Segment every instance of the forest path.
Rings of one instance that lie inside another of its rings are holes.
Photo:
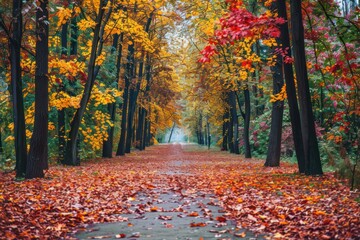
[[[265,168],[263,159],[245,159],[241,156],[192,144],[161,144],[147,148],[145,151],[134,151],[124,156],[107,159],[102,158],[83,161],[80,167],[53,165],[46,174],[46,178],[21,181],[14,181],[15,173],[0,173],[0,239],[62,239],[67,238],[90,239],[112,239],[117,238],[136,239],[222,239],[253,238],[255,234],[261,237],[265,234],[271,239],[360,239],[360,206],[356,199],[359,195],[357,191],[351,192],[348,187],[335,178],[333,173],[327,173],[318,177],[311,177],[297,174],[296,165],[283,163],[277,168]]]
[[[208,190],[193,189],[191,186],[187,187],[180,186],[186,183],[186,178],[196,178],[196,172],[188,171],[189,169],[193,169],[192,165],[196,165],[209,159],[212,151],[206,149],[193,144],[164,144],[154,147],[145,157],[147,160],[152,154],[152,160],[164,162],[156,171],[161,177],[156,179],[148,189],[139,192],[129,199],[125,214],[120,215],[125,218],[122,222],[110,223],[92,224],[74,236],[79,239],[102,239],[100,238],[113,239],[123,238],[132,239],[226,239],[231,239],[239,237],[244,237],[256,239],[255,234],[240,228],[236,228],[236,222],[231,220],[228,215],[224,210],[214,194]],[[141,156],[143,153],[137,152],[136,158]]]

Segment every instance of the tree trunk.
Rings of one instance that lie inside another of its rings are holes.
[[[207,117],[207,141],[208,149],[210,149],[211,144],[211,140],[210,125],[209,120]]]
[[[298,165],[299,171],[301,173],[305,173],[305,163],[304,150],[302,138],[302,134],[300,116],[297,100],[297,96],[296,91],[294,79],[293,68],[291,63],[284,63],[283,67],[284,69],[284,73],[286,86],[287,98],[289,107],[289,111],[293,136],[293,138]],[[291,48],[290,44],[288,24],[286,23],[280,26],[281,35],[280,40],[283,45],[283,49],[288,49],[286,57],[291,58]],[[286,20],[287,20],[286,5],[285,0],[277,0],[278,6],[278,15]]]
[[[222,138],[223,136],[222,149],[224,151],[228,151],[228,128],[229,114],[227,110],[226,111],[223,116],[223,129]]]
[[[232,146],[232,152],[236,154],[240,154],[239,145],[239,139],[238,132],[239,134],[238,125],[239,127],[238,121],[238,117],[236,103],[236,96],[235,91],[231,91],[229,94],[230,113],[231,119],[231,125],[228,127],[232,129],[232,140],[231,138]]]
[[[99,4],[99,12],[96,19],[96,25],[94,31],[94,35],[92,43],[90,58],[88,66],[88,78],[85,85],[83,94],[80,102],[80,106],[77,110],[70,125],[69,139],[66,146],[66,153],[64,161],[64,164],[69,165],[80,165],[80,162],[76,155],[76,145],[78,138],[79,131],[80,125],[90,98],[91,92],[95,81],[96,73],[95,61],[97,56],[101,53],[103,43],[102,38],[104,30],[105,25],[111,12],[111,7],[108,11],[107,18],[103,21],[105,1],[101,0]]]
[[[144,110],[140,105],[138,108],[138,120],[136,134],[136,148],[140,150],[142,150],[141,141],[143,133],[144,125]]]
[[[48,0],[44,0],[40,2],[40,6],[37,10],[36,15],[36,33],[37,37],[36,46],[35,93],[35,111],[34,128],[30,143],[30,147],[27,167],[26,172],[26,178],[29,179],[33,178],[44,177],[44,173],[43,170],[48,168],[48,59],[49,51],[48,47],[49,25],[46,21],[48,21]]]
[[[298,91],[301,113],[301,124],[305,158],[305,173],[308,175],[315,175],[322,174],[322,169],[316,134],[312,109],[307,72],[304,41],[304,31],[302,19],[301,4],[301,0],[293,0],[291,4],[291,14],[292,34],[294,55],[296,76],[297,75]]]
[[[21,12],[22,8],[22,0],[13,0],[13,8],[12,12],[13,20],[13,26],[12,35],[10,39],[10,51],[11,73],[11,89],[14,124],[15,149],[16,159],[16,177],[19,178],[24,177],[26,172],[27,158],[26,130],[25,124],[24,107],[22,88],[21,68],[20,64],[21,58],[20,54],[22,35],[22,16]]]
[[[125,150],[127,135],[127,120],[129,100],[129,92],[130,84],[132,77],[133,70],[132,63],[133,65],[134,45],[132,44],[128,46],[128,53],[127,58],[126,71],[124,79],[125,83],[123,95],[122,113],[121,126],[121,130],[120,139],[118,144],[118,148],[116,154],[117,156],[122,155],[120,156],[125,155]]]
[[[123,36],[122,32],[120,35],[116,35],[114,36],[113,45],[112,51],[117,51],[116,70],[116,81],[119,82],[119,79],[121,68],[122,48]],[[103,149],[102,156],[108,158],[112,158],[113,145],[114,127],[115,126],[111,126],[108,130],[108,138],[103,143]],[[116,103],[111,103],[109,104],[108,105],[108,110],[111,118],[111,122],[114,124],[115,123],[116,115]],[[120,43],[119,45],[119,41],[120,39]],[[118,83],[118,87],[119,89],[119,85]]]
[[[136,77],[136,68],[135,63],[134,54],[133,54],[131,74],[131,79],[129,95],[128,117],[127,124],[127,132],[125,146],[125,153],[130,153],[131,149],[133,133],[134,118],[138,91],[137,88],[138,83],[139,85],[139,79],[137,79],[136,83],[132,80],[137,78]]]
[[[171,141],[172,135],[175,127],[175,123],[173,123],[173,125],[171,129],[170,135],[168,141],[169,144]]]
[[[269,141],[266,161],[264,166],[272,167],[276,167],[280,165],[281,146],[282,126],[283,119],[284,101],[278,101],[273,103],[272,109],[271,122],[271,128],[269,137]],[[277,55],[276,63],[274,67],[272,67],[273,75],[273,95],[280,93],[284,83],[283,77],[282,62],[282,57],[279,55]],[[281,46],[281,42],[279,40],[277,45]]]
[[[227,114],[229,121],[228,119],[227,128],[227,138],[228,148],[230,153],[234,153],[233,133],[233,118],[231,112],[230,94],[229,92],[227,93],[226,94],[226,104],[228,109],[227,110]]]
[[[151,81],[151,61],[150,56],[147,52],[146,59],[145,73],[146,85],[146,89],[144,95],[145,96],[146,96],[147,103],[150,103],[150,98],[149,94]],[[151,111],[149,105],[149,111],[144,108],[143,107],[144,117],[144,123],[143,136],[141,140],[141,149],[144,150],[146,146],[147,146],[146,141],[148,135],[147,130],[148,132],[148,126],[150,119],[147,118],[149,112]]]
[[[151,122],[149,119],[147,122],[147,127],[146,131],[147,129],[146,133],[147,131],[146,136],[146,145],[148,148],[151,144],[151,136],[152,138],[151,133]]]
[[[251,112],[250,105],[250,92],[247,86],[244,90],[244,100],[245,106],[244,125],[244,140],[245,154],[245,158],[251,158],[251,150],[249,137],[250,121],[250,116]]]
[[[144,125],[142,133],[141,143],[140,141],[141,150],[145,150],[146,144],[145,145],[147,133],[147,110],[143,108],[143,116],[144,120],[142,121],[144,121],[143,125]]]

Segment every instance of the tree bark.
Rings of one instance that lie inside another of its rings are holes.
[[[231,128],[232,136],[231,143],[232,141],[232,152],[236,154],[240,154],[239,145],[239,135],[238,137],[239,132],[238,128],[239,124],[238,121],[238,117],[236,103],[236,96],[235,91],[231,91],[229,94],[230,115],[231,121],[229,128]]]
[[[20,64],[21,58],[20,53],[23,27],[21,9],[22,11],[22,0],[13,0],[13,8],[12,12],[13,22],[12,26],[13,28],[12,35],[9,42],[10,48],[11,76],[11,92],[13,104],[12,105],[13,110],[14,128],[15,145],[16,165],[16,177],[20,178],[25,176],[27,164],[27,155],[26,132],[24,110],[24,106],[22,88],[21,68]]]
[[[302,138],[302,134],[300,116],[295,85],[294,78],[293,68],[291,63],[283,63],[284,73],[286,86],[287,98],[289,107],[289,111],[291,123],[293,138],[298,165],[299,173],[305,173],[305,163],[304,150]],[[288,49],[287,52],[286,57],[291,58],[291,48],[290,44],[288,24],[286,23],[280,26],[281,35],[280,40],[283,45],[283,49]],[[278,15],[283,18],[287,21],[286,3],[285,0],[277,0],[278,7]]]
[[[123,95],[122,113],[121,126],[120,140],[119,141],[117,150],[116,155],[119,156],[125,155],[126,144],[127,134],[128,134],[127,129],[127,120],[129,100],[129,90],[133,72],[133,65],[134,45],[130,44],[128,47],[127,61],[126,68],[126,72],[124,78],[125,83]]]
[[[264,166],[271,167],[276,167],[280,165],[281,146],[282,126],[283,119],[284,101],[278,101],[273,103],[272,109],[271,122],[271,127],[270,131],[268,148],[266,161]],[[280,55],[277,55],[276,62],[274,67],[272,67],[273,75],[273,95],[280,93],[284,83],[283,76],[282,63],[282,59]],[[278,45],[282,45],[280,41],[278,41]]]
[[[30,147],[26,172],[26,178],[29,179],[33,178],[44,177],[44,173],[43,170],[48,168],[48,59],[49,51],[48,47],[49,25],[47,22],[49,20],[48,15],[48,0],[40,1],[40,6],[36,12],[36,33],[37,37],[36,46],[35,93],[35,111],[34,128],[30,143]]]
[[[229,114],[227,110],[226,110],[223,116],[223,127],[222,138],[223,136],[222,149],[224,151],[228,151],[228,138],[227,136],[228,132],[228,128]]]
[[[322,169],[316,134],[311,101],[307,72],[304,41],[304,32],[301,8],[301,0],[293,0],[291,4],[291,14],[292,34],[295,66],[295,70],[297,78],[299,99],[301,112],[301,125],[305,159],[305,173],[308,175],[315,175],[322,174]]]
[[[250,137],[249,131],[250,129],[250,116],[251,112],[250,99],[250,92],[247,86],[244,90],[244,102],[245,106],[244,125],[244,140],[245,154],[245,158],[251,158],[251,150],[249,137]]]
[[[113,50],[111,51],[117,51],[116,68],[116,81],[119,82],[120,73],[121,69],[122,47],[123,37],[123,33],[119,34],[121,35],[116,35],[114,36],[113,45]],[[103,149],[102,156],[108,158],[112,158],[113,145],[114,127],[114,126],[108,128],[108,138],[103,143]],[[115,123],[116,115],[116,103],[111,103],[109,104],[108,105],[108,111],[110,115],[111,121],[113,123]],[[120,43],[119,45],[119,41],[120,39]],[[118,87],[119,89],[119,85],[118,83]]]
[[[168,141],[169,144],[171,141],[172,135],[175,127],[175,123],[173,123],[173,125],[171,129],[170,135]]]
[[[130,153],[131,149],[133,133],[134,118],[138,91],[138,86],[140,82],[140,78],[139,80],[138,78],[136,82],[132,81],[136,79],[136,62],[135,64],[134,53],[132,61],[133,63],[133,68],[132,70],[130,87],[129,96],[128,116],[127,125],[127,132],[125,146],[125,153]],[[142,63],[140,67],[139,65],[139,70],[140,72],[140,68],[142,70]],[[141,78],[142,76],[142,71],[139,75],[141,74]]]

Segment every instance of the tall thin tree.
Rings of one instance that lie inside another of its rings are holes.
[[[23,28],[23,23],[21,9],[22,11],[22,0],[13,0],[13,4],[12,15],[13,18],[11,35],[9,39],[10,51],[11,75],[11,89],[13,105],[14,130],[15,142],[16,164],[16,177],[24,177],[26,172],[27,156],[26,131],[25,126],[24,108],[22,88],[21,68],[20,64],[21,58],[20,54],[21,48],[21,44]]]
[[[44,177],[44,172],[43,170],[48,168],[48,101],[48,57],[49,53],[48,42],[49,33],[48,0],[41,0],[36,12],[36,56],[35,85],[35,111],[34,128],[30,143],[30,147],[27,167],[26,172],[26,178],[30,179],[31,178]]]
[[[305,166],[305,173],[308,175],[313,175],[322,174],[322,169],[318,145],[313,114],[309,86],[309,81],[307,73],[304,38],[304,30],[302,17],[301,0],[293,0],[291,3],[291,13],[292,35],[296,77],[297,77],[298,89],[298,93],[300,105],[302,135],[304,148]]]

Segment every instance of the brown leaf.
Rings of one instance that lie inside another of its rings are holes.
[[[216,220],[220,222],[225,222],[228,220],[226,218],[222,216],[218,216],[217,218],[216,216]]]
[[[190,225],[190,227],[203,227],[207,226],[207,224],[202,222],[196,223],[192,222]]]
[[[195,217],[199,216],[198,212],[192,212],[187,215],[187,216],[191,217]]]

